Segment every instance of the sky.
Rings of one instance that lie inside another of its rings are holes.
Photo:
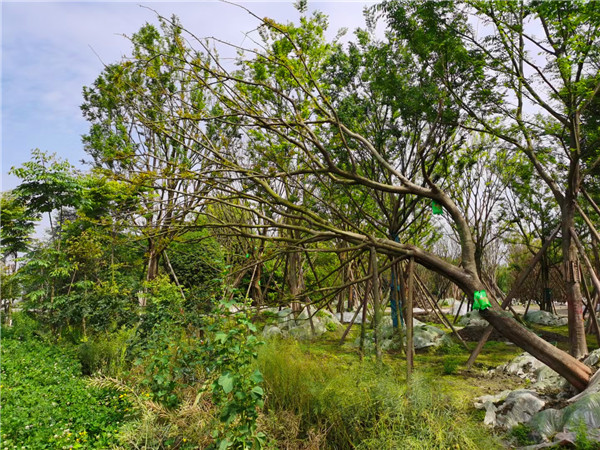
[[[30,158],[30,152],[34,147],[55,154],[82,168],[80,161],[86,158],[80,137],[88,131],[88,124],[81,115],[82,93],[83,86],[91,85],[103,69],[104,65],[116,62],[129,53],[130,43],[123,35],[131,35],[147,22],[157,23],[155,11],[165,16],[178,15],[184,27],[200,37],[214,37],[236,44],[250,44],[245,34],[257,27],[257,20],[241,8],[220,1],[156,2],[31,2],[3,0],[1,6],[2,39],[1,44],[1,113],[2,191],[14,188],[20,180],[8,173],[13,166],[20,166]],[[328,14],[330,24],[329,33],[332,38],[341,27],[351,31],[364,25],[363,8],[374,3],[362,1],[340,1],[314,2],[308,1],[309,11],[316,9]],[[279,21],[297,21],[299,15],[291,1],[274,1],[266,2],[246,1],[239,3],[261,17],[270,17]]]

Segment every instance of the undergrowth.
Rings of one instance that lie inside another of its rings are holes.
[[[500,443],[469,415],[466,405],[444,394],[434,380],[420,373],[415,373],[409,387],[402,373],[392,367],[368,360],[349,363],[334,356],[317,357],[301,349],[297,343],[286,341],[271,341],[259,352],[258,365],[264,377],[267,411],[263,423],[267,432],[278,444],[279,448],[399,448],[422,449],[457,448],[465,449],[500,448]],[[278,423],[282,420],[289,424],[283,431]]]
[[[32,329],[20,334],[20,327],[17,323],[14,330],[3,329],[2,344],[1,394],[2,414],[2,426],[1,435],[2,449],[25,448],[37,449],[74,448],[107,448],[116,443],[120,425],[132,417],[131,403],[115,389],[91,387],[82,377],[81,366],[74,352],[35,336]]]

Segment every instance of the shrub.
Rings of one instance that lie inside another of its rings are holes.
[[[84,375],[91,375],[97,373],[101,373],[108,376],[119,377],[127,366],[127,354],[128,346],[135,333],[135,329],[128,329],[124,327],[116,332],[110,333],[101,333],[90,337],[77,347],[77,356],[82,366],[82,371]]]

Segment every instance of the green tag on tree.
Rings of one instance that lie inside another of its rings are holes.
[[[432,200],[431,205],[432,209],[432,213],[435,215],[438,215],[443,214],[443,208],[440,203],[434,200]]]
[[[491,304],[488,298],[487,299],[487,294],[485,290],[481,290],[479,291],[475,291],[474,295],[474,299],[473,310],[483,310],[487,309],[491,307]]]

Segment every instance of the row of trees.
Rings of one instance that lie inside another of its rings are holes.
[[[155,279],[162,258],[167,274],[182,283],[167,253],[184,237],[217,240],[220,268],[229,268],[229,281],[260,302],[274,297],[319,308],[344,293],[353,299],[374,270],[403,285],[403,261],[410,260],[460,288],[470,300],[476,290],[488,289],[488,295],[502,301],[498,268],[502,248],[516,242],[532,254],[551,237],[561,244],[544,253],[538,274],[546,289],[559,274],[569,312],[570,356],[545,342],[494,307],[481,314],[504,335],[552,367],[580,389],[586,386],[591,372],[577,360],[587,353],[583,314],[582,281],[587,281],[589,309],[600,290],[597,274],[599,170],[600,14],[591,2],[386,2],[366,12],[367,24],[348,45],[326,39],[327,18],[318,12],[308,17],[301,1],[299,24],[284,24],[256,17],[260,25],[254,48],[239,49],[235,67],[220,61],[213,45],[184,29],[176,19],[161,18],[162,30],[146,25],[132,37],[132,56],[106,68],[94,84],[84,90],[83,113],[92,125],[84,141],[98,175],[85,190],[94,200],[59,199],[44,209],[23,183],[17,194],[27,196],[28,214],[71,207],[98,209],[95,223],[113,243],[128,232],[140,239],[124,244],[138,249],[125,255],[145,259],[145,279]],[[61,239],[56,238],[56,260],[46,264],[58,273]],[[53,304],[56,290],[52,284],[43,294]],[[431,202],[444,208],[442,216],[431,215]],[[386,26],[383,38],[375,32],[378,22]],[[369,266],[369,252],[374,250],[380,258]],[[112,264],[113,276],[129,272]],[[71,295],[75,274],[64,295]]]

